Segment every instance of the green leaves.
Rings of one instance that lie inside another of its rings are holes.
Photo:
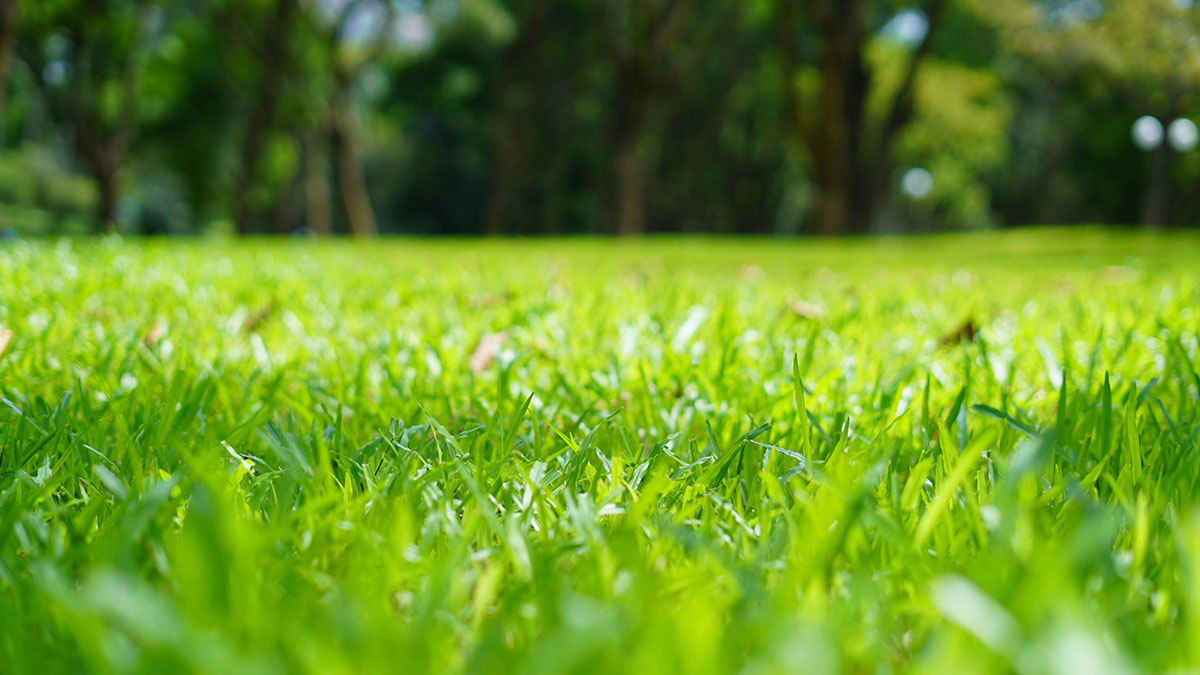
[[[793,359],[793,391],[796,416],[796,423],[800,444],[800,452],[805,453],[809,452],[808,413],[805,400],[804,386],[800,374],[799,358],[794,354]]]
[[[959,454],[952,464],[952,468],[937,485],[935,495],[929,506],[921,516],[913,537],[914,545],[919,549],[925,545],[939,521],[949,509],[956,490],[963,485],[969,474],[981,460],[983,450],[996,439],[995,431],[985,432],[979,437],[975,439]],[[952,455],[943,452],[943,459]]]

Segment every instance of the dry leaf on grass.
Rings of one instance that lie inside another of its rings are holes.
[[[143,337],[141,342],[148,348],[152,348],[158,344],[166,334],[166,326],[164,322],[160,321],[156,321],[149,329]]]
[[[469,359],[469,365],[473,373],[478,374],[488,368],[495,360],[499,354],[500,349],[507,339],[507,334],[503,332],[489,333],[482,336],[477,346]]]
[[[941,345],[948,345],[955,344],[961,341],[974,341],[978,333],[978,327],[973,318],[969,318],[953,331],[943,336],[940,340]]]
[[[742,280],[752,282],[758,282],[766,279],[766,273],[760,265],[752,264],[744,264],[737,270]]]
[[[472,306],[477,307],[489,308],[494,306],[511,302],[514,296],[511,291],[504,291],[500,292],[492,291],[472,294],[469,299]]]
[[[815,320],[819,319],[822,314],[820,308],[796,296],[790,296],[787,300],[787,308],[796,315],[804,319]]]
[[[243,323],[241,329],[242,333],[247,333],[255,331],[272,313],[275,308],[275,302],[270,302],[248,316]]]
[[[1104,281],[1114,283],[1123,283],[1129,281],[1132,276],[1128,267],[1120,265],[1109,265],[1102,268],[1102,277]]]

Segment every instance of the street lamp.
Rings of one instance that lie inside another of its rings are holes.
[[[1151,115],[1145,115],[1135,120],[1131,128],[1132,140],[1138,148],[1149,153],[1149,169],[1143,194],[1142,217],[1143,224],[1154,226],[1165,226],[1170,219],[1170,175],[1171,149],[1182,154],[1195,149],[1200,139],[1200,131],[1194,122],[1186,118],[1178,118],[1165,127],[1160,119]]]
[[[1171,148],[1178,152],[1188,152],[1194,149],[1200,141],[1200,130],[1194,122],[1186,118],[1179,118],[1170,123],[1165,129],[1161,121],[1157,117],[1146,115],[1135,120],[1132,127],[1132,135],[1135,145],[1143,151],[1151,151],[1159,149],[1165,140]]]

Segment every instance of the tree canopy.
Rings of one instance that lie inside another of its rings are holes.
[[[132,233],[241,233],[524,235],[671,232],[844,234],[959,229],[1043,223],[1101,222],[1196,226],[1200,207],[1182,197],[1200,186],[1200,161],[1186,142],[1200,107],[1200,4],[1184,0],[217,0],[0,0],[0,227],[39,233],[119,230]],[[1129,128],[1143,115],[1158,121],[1163,137],[1146,151],[1133,142]]]

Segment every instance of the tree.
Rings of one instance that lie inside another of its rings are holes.
[[[676,38],[692,8],[693,0],[603,0],[606,34],[616,74],[616,104],[612,126],[611,150],[612,154],[613,220],[617,234],[624,236],[641,234],[645,229],[646,206],[644,130],[658,101],[657,96],[662,87],[664,52]]]
[[[758,54],[773,38],[768,3],[686,3],[675,6],[679,23],[644,66],[622,69],[614,56],[614,36],[634,53],[646,50],[646,32],[636,30],[634,11],[649,21],[647,5],[617,3],[604,7],[591,0],[506,0],[502,6],[516,28],[508,32],[503,21],[479,15],[479,3],[470,3],[475,15],[460,16],[453,25],[441,27],[435,51],[402,74],[398,91],[406,103],[389,117],[420,110],[415,127],[423,138],[435,124],[444,142],[437,145],[437,158],[420,154],[413,159],[431,172],[460,145],[472,147],[481,131],[490,152],[482,169],[487,195],[479,211],[485,234],[552,234],[573,231],[625,232],[719,227],[764,231],[773,227],[779,153],[777,122],[778,81]],[[462,171],[442,184],[475,175],[474,155],[467,149],[455,160]],[[474,196],[465,191],[455,203],[473,211]],[[483,95],[446,97],[462,85]],[[651,99],[643,114],[629,115],[637,100]],[[597,25],[598,10],[613,23]],[[454,146],[443,144],[453,126]],[[469,189],[469,183],[454,182],[456,189]],[[473,222],[461,231],[477,231]]]
[[[511,205],[518,202],[522,206],[516,219],[518,224],[529,219],[524,200],[514,198],[517,185],[525,172],[529,157],[536,123],[535,112],[546,95],[546,66],[544,61],[551,8],[550,0],[526,0],[511,7],[519,27],[502,54],[493,89],[493,113],[495,117],[491,174],[492,182],[488,195],[483,227],[484,234],[493,236],[505,233]]]
[[[21,27],[23,38],[19,47],[26,62],[30,64],[58,121],[68,129],[70,141],[96,186],[98,196],[96,214],[97,226],[103,231],[116,230],[122,168],[138,127],[139,89],[146,60],[156,40],[167,32],[167,1],[109,0],[41,0],[26,7]]]
[[[16,45],[19,19],[19,0],[0,0],[0,149],[2,149],[3,141],[3,116],[7,87],[13,54]]]
[[[890,4],[879,0],[777,0],[778,23],[787,100],[785,104],[790,122],[792,144],[808,157],[819,192],[813,230],[818,235],[868,232],[872,227],[887,189],[893,145],[900,131],[910,122],[914,112],[914,89],[922,64],[930,52],[949,0],[925,0],[921,8],[926,28],[923,36],[907,55],[902,76],[876,115],[867,108],[875,78],[867,53],[875,30],[892,14]],[[802,57],[810,54],[809,72],[816,85],[806,89],[801,79]]]
[[[272,136],[289,125],[283,118],[286,110],[284,105],[288,87],[304,78],[299,68],[304,62],[297,56],[297,44],[303,27],[299,0],[229,0],[212,6],[212,19],[239,53],[242,77],[234,80],[234,93],[249,92],[251,97],[244,104],[235,176],[232,186],[231,214],[236,231],[243,235],[252,232],[259,207],[255,196],[262,193],[262,164]],[[281,200],[275,199],[276,211]]]
[[[306,74],[309,99],[302,107],[306,109],[295,129],[296,144],[299,149],[307,224],[316,234],[327,234],[333,230],[332,190],[329,181],[329,165],[334,167],[343,214],[350,233],[358,237],[373,237],[379,230],[363,167],[359,127],[362,114],[358,89],[364,73],[377,66],[397,45],[401,16],[419,13],[417,9],[395,0],[299,0],[304,28],[301,40],[307,35],[313,36],[305,48],[293,49],[292,59],[308,58]]]
[[[17,40],[19,20],[19,0],[0,0],[0,113],[4,108],[6,87],[11,66],[11,62]]]
[[[1164,127],[1184,113],[1200,96],[1200,6],[1175,0],[1100,0],[1094,3],[1053,3],[1040,0],[971,0],[971,5],[978,13],[1003,30],[1008,48],[1038,63],[1053,76],[1061,79],[1085,71],[1101,78],[1105,86],[1118,93],[1131,107],[1157,118]],[[1149,226],[1164,226],[1172,223],[1171,167],[1173,154],[1169,144],[1163,141],[1149,154],[1140,220]]]
[[[359,109],[355,99],[355,85],[365,69],[379,60],[394,43],[398,10],[392,0],[339,0],[325,5],[334,9],[320,29],[323,39],[323,53],[329,94],[328,117],[324,124],[333,152],[345,217],[351,233],[360,238],[378,235],[378,227],[366,184],[359,149]],[[327,208],[320,203],[330,192],[320,181],[324,169],[319,158],[320,138],[313,141],[309,161],[316,162],[309,167],[308,187],[309,212],[318,232],[326,227],[316,221]],[[320,7],[310,7],[318,25],[322,25]]]

